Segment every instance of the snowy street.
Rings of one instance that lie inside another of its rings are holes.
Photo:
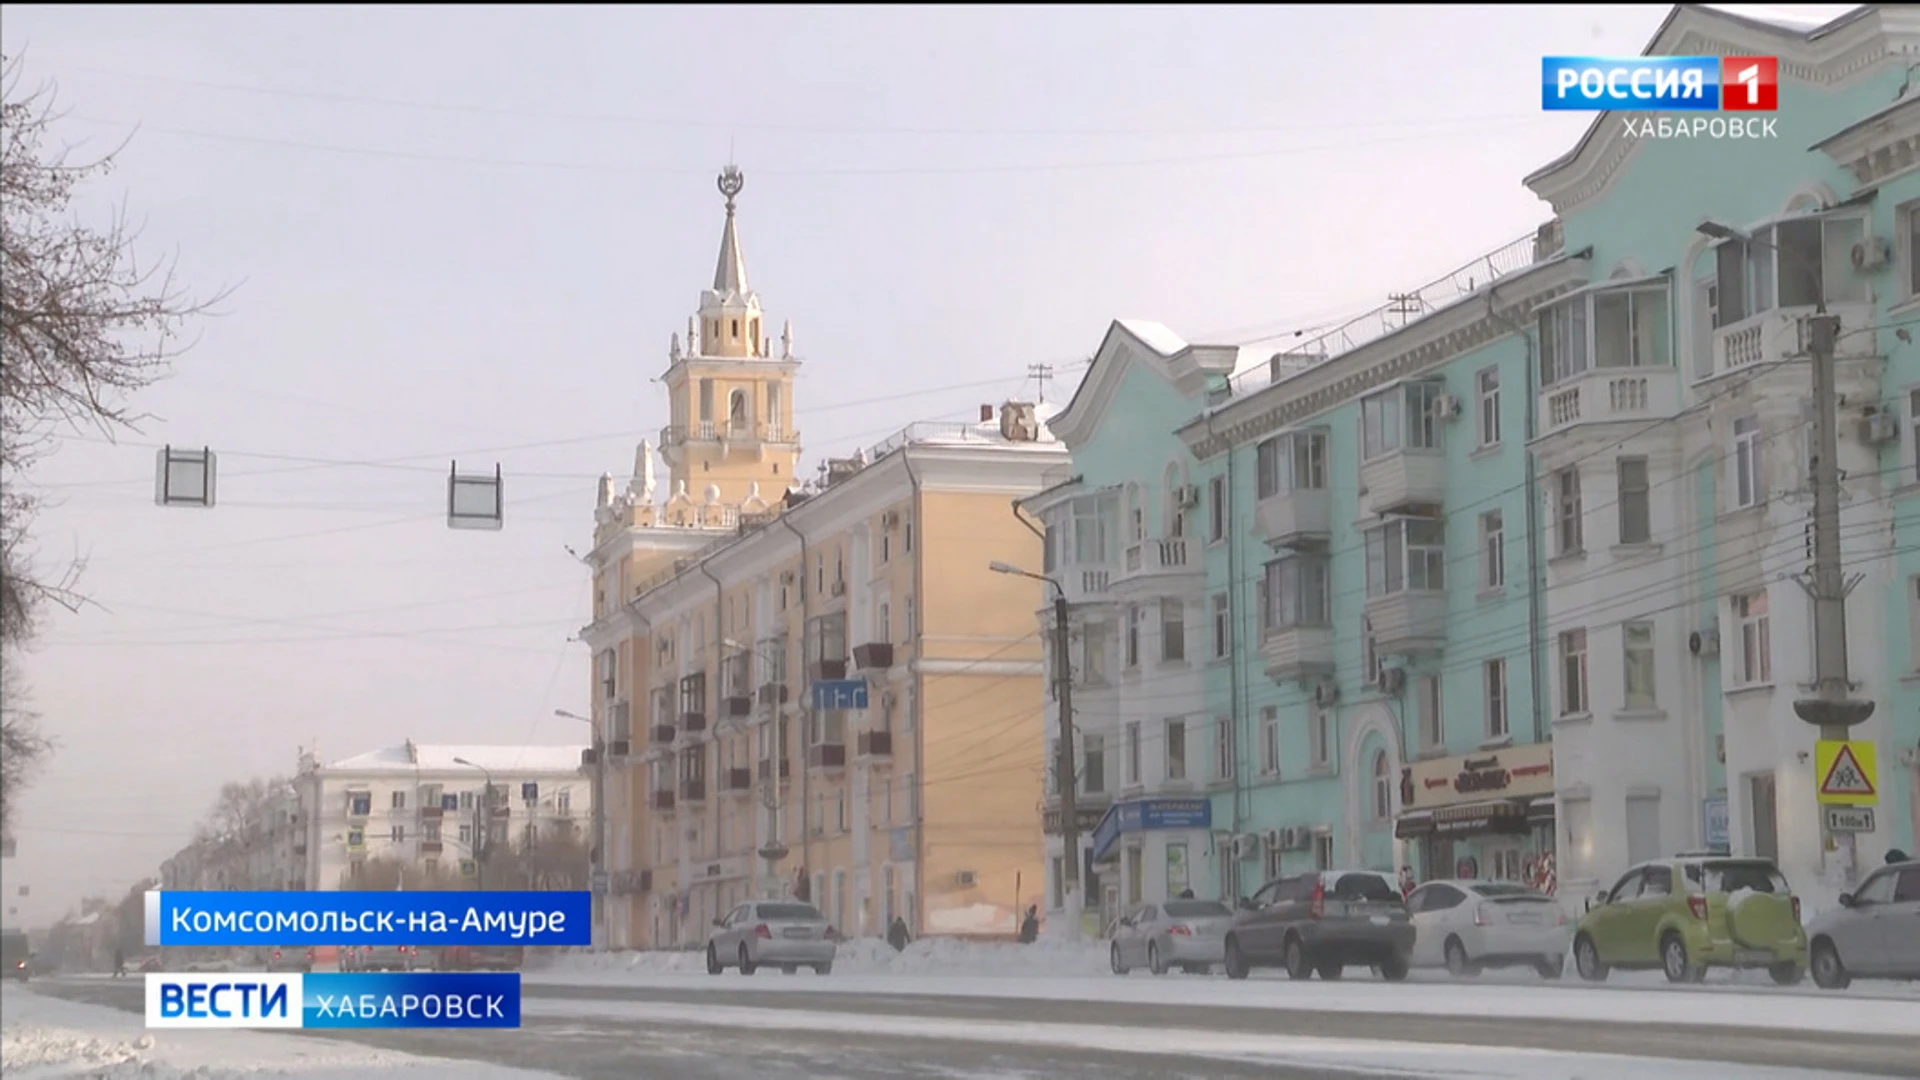
[[[396,1069],[423,1076],[462,1074],[501,1080],[529,1073],[471,1071],[502,1066],[579,1078],[668,1076],[696,1080],[793,1077],[910,1078],[1106,1077],[1460,1077],[1512,1078],[1798,1080],[1845,1075],[1911,1076],[1920,1054],[1920,999],[1907,984],[1890,984],[1843,995],[1732,985],[1675,989],[1630,977],[1604,987],[1499,978],[1456,983],[1430,977],[1390,986],[1363,975],[1334,984],[1260,975],[1245,982],[1187,976],[1121,978],[1089,973],[1090,958],[1064,951],[941,950],[919,943],[900,957],[853,944],[834,975],[707,976],[691,953],[575,956],[525,977],[522,1030],[494,1032],[399,1031],[309,1034],[140,1031],[141,984],[88,976],[7,989],[7,1071],[32,1040],[16,1034],[48,1008],[86,1011],[92,1020],[67,1026],[117,1029],[122,1045],[147,1037],[157,1051],[218,1051],[204,1063],[248,1076],[229,1062],[242,1044],[281,1044],[284,1052],[248,1051],[302,1077],[332,1077],[323,1067],[339,1055],[364,1054],[347,1072]],[[22,1073],[31,1076],[94,1076],[84,1071]]]

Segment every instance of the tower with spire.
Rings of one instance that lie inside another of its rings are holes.
[[[718,176],[718,187],[726,203],[720,248],[711,287],[703,291],[684,346],[675,335],[664,380],[669,394],[671,423],[662,433],[660,452],[668,467],[668,503],[662,515],[667,524],[704,524],[710,506],[755,512],[764,509],[794,483],[800,447],[793,425],[792,389],[799,362],[792,349],[792,327],[784,326],[777,351],[758,294],[751,289],[738,227],[737,200],[745,184],[739,168],[729,164]],[[699,522],[684,520],[691,512]]]

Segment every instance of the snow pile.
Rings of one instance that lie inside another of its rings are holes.
[[[882,940],[870,938],[841,942],[834,965],[835,973],[891,975],[1030,977],[1058,977],[1103,974],[1109,970],[1104,942],[1042,940],[1030,945],[945,938],[922,939],[910,943],[904,951],[897,951]],[[607,953],[572,953],[555,957],[547,971],[556,974],[591,972],[631,973],[639,976],[704,972],[705,952],[634,951]]]
[[[350,1080],[395,1070],[417,1080],[551,1080],[551,1075],[474,1063],[417,1057],[335,1041],[239,1030],[145,1032],[141,1015],[48,997],[24,987],[7,986],[0,1004],[0,1071],[10,1080],[249,1080],[269,1076],[316,1080]]]

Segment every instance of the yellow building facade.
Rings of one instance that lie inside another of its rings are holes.
[[[599,855],[598,940],[613,948],[670,948],[703,942],[711,921],[746,899],[805,896],[847,936],[882,935],[896,915],[917,935],[1007,936],[1042,889],[1041,800],[1044,748],[1039,582],[990,571],[992,561],[1039,566],[1042,540],[1011,508],[1066,468],[1066,450],[1045,431],[1044,410],[1020,401],[983,409],[977,424],[918,424],[850,459],[827,461],[818,479],[800,486],[792,388],[799,367],[789,323],[775,344],[747,277],[734,210],[742,178],[731,168],[720,179],[728,204],[718,268],[683,341],[673,337],[666,376],[672,422],[660,435],[668,485],[659,491],[650,444],[643,443],[625,491],[603,477],[590,563],[595,573],[593,698],[597,764],[607,813]]]

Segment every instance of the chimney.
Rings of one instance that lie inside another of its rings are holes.
[[[415,743],[409,738],[407,738],[405,745],[409,763],[417,765],[419,761],[418,749]]]
[[[1033,403],[1010,401],[1003,405],[1000,411],[1000,431],[1003,438],[1010,442],[1034,442],[1039,440],[1039,430]]]
[[[980,407],[980,423],[989,423],[994,420],[995,412],[994,407],[990,404],[982,404]]]

